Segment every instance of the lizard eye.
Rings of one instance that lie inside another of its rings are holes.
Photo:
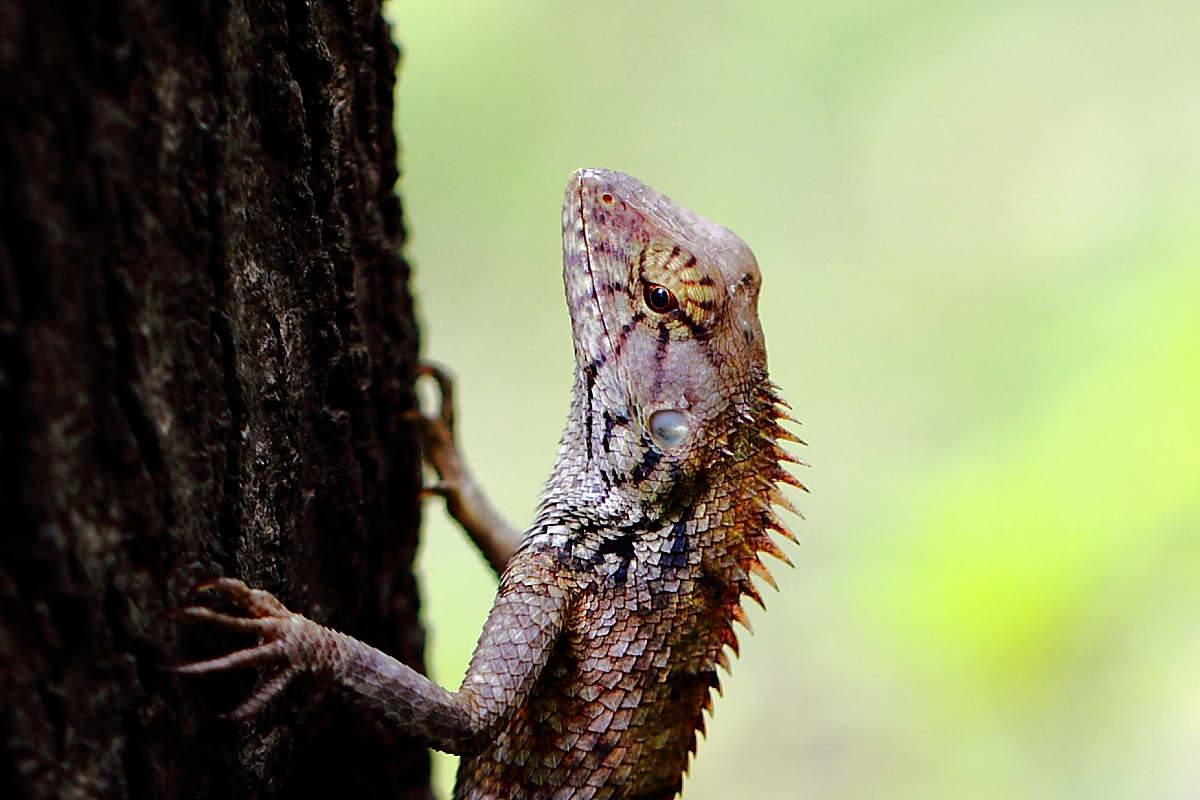
[[[644,291],[644,299],[648,307],[657,313],[664,314],[674,310],[678,307],[678,302],[674,294],[664,287],[657,284],[647,284]]]

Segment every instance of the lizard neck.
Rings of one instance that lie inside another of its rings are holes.
[[[756,554],[764,551],[788,561],[769,536],[770,529],[796,540],[771,505],[796,511],[777,483],[801,484],[781,465],[781,461],[799,461],[776,441],[796,438],[778,423],[788,417],[783,400],[765,377],[732,399],[727,411],[697,435],[704,437],[704,447],[690,449],[688,458],[676,461],[656,447],[648,434],[638,429],[636,410],[599,403],[586,371],[580,369],[556,463],[546,483],[534,530],[569,530],[573,546],[602,551],[606,540],[678,529],[692,561],[737,587],[738,591],[759,598],[747,574],[755,573],[772,580]]]

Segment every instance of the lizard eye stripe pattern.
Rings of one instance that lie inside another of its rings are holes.
[[[718,285],[704,270],[695,256],[682,250],[678,245],[658,242],[645,249],[639,256],[636,267],[644,284],[648,287],[643,299],[647,307],[660,314],[670,313],[679,308],[678,321],[682,328],[676,332],[675,338],[705,337],[719,314],[722,293]],[[676,301],[664,309],[653,302],[648,290],[659,285]]]

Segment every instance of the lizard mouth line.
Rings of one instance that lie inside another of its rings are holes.
[[[584,255],[587,265],[587,271],[592,291],[592,299],[596,306],[607,349],[597,357],[601,360],[607,358],[608,354],[615,352],[605,317],[605,312],[596,283],[592,254],[591,244],[588,238],[588,227],[584,201],[584,177],[580,176],[578,185],[579,211],[580,222],[584,246]]]

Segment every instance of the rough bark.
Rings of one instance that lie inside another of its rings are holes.
[[[293,686],[260,717],[242,725],[218,719],[253,687],[255,674],[209,679],[179,679],[162,668],[229,648],[236,642],[180,626],[163,612],[182,606],[193,584],[216,575],[234,575],[275,592],[297,611],[371,642],[420,669],[423,644],[411,567],[418,523],[419,453],[414,430],[402,415],[413,408],[412,372],[417,342],[408,290],[392,126],[396,50],[378,4],[370,0],[0,0],[0,700],[0,797],[426,797],[428,753],[309,685]]]

